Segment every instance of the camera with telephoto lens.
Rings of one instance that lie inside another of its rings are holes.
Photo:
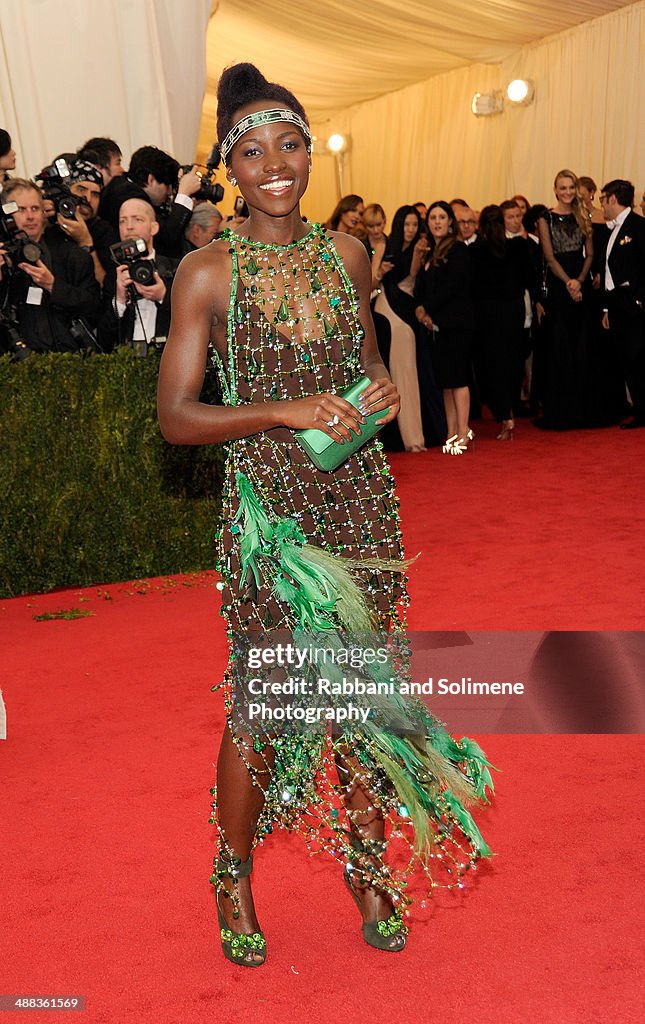
[[[8,259],[7,267],[13,269],[23,262],[36,265],[42,257],[42,251],[39,245],[30,239],[26,233],[18,229],[13,215],[19,210],[16,202],[7,202],[2,205],[0,215],[0,242]]]
[[[215,181],[215,171],[219,166],[221,161],[221,157],[218,144],[214,143],[206,163],[206,173],[201,175],[201,185],[199,191],[193,194],[192,198],[196,200],[205,200],[216,204],[222,200],[224,196],[224,190],[222,186]],[[192,165],[185,165],[180,169],[185,173],[192,171]]]
[[[109,247],[115,265],[127,265],[132,282],[144,286],[155,285],[155,262],[148,254],[148,249],[145,240],[138,238],[117,243]]]
[[[55,213],[72,220],[76,219],[76,211],[81,206],[88,205],[86,200],[71,193],[69,186],[71,172],[69,166],[64,158],[59,158],[52,164],[42,169],[37,178],[43,194],[43,198],[53,203]]]

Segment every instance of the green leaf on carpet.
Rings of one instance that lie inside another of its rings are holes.
[[[61,609],[57,611],[41,613],[41,614],[32,616],[35,621],[46,621],[58,619],[70,620],[94,616],[93,612],[75,607],[68,609]]]

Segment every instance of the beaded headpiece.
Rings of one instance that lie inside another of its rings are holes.
[[[228,158],[234,146],[241,137],[254,127],[261,125],[278,122],[290,122],[297,126],[304,136],[308,151],[311,151],[311,133],[309,127],[300,115],[287,108],[271,108],[248,114],[240,119],[230,130],[225,137],[220,147],[221,156],[225,163],[228,164]]]

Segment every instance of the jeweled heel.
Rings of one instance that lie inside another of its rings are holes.
[[[266,957],[266,941],[262,932],[248,933],[238,933],[229,928],[219,905],[219,894],[223,889],[233,900],[234,907],[233,916],[237,916],[235,899],[222,884],[222,880],[226,877],[233,879],[235,886],[239,878],[250,876],[253,866],[252,854],[245,862],[237,857],[214,859],[214,872],[210,880],[215,886],[216,903],[223,955],[231,962],[246,967],[258,967],[265,963]],[[250,953],[254,958],[247,959]]]
[[[398,952],[404,949],[408,930],[400,913],[396,910],[386,920],[362,922],[362,932],[365,942],[374,948],[388,952]],[[353,849],[368,856],[380,856],[385,848],[384,841],[371,840],[363,841],[352,835],[349,842]],[[360,899],[356,892],[352,883],[354,872],[346,868],[343,877],[348,889],[353,898],[362,917],[363,913]],[[363,881],[368,888],[372,882],[363,874]],[[393,937],[398,940],[396,945],[391,944]]]

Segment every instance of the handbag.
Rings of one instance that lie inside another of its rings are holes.
[[[358,436],[352,432],[351,440],[339,442],[317,428],[311,428],[295,432],[294,436],[303,449],[317,468],[327,472],[333,471],[377,433],[382,427],[376,422],[388,414],[389,408],[368,414]],[[360,395],[371,382],[368,377],[364,376],[338,394],[357,409]]]

